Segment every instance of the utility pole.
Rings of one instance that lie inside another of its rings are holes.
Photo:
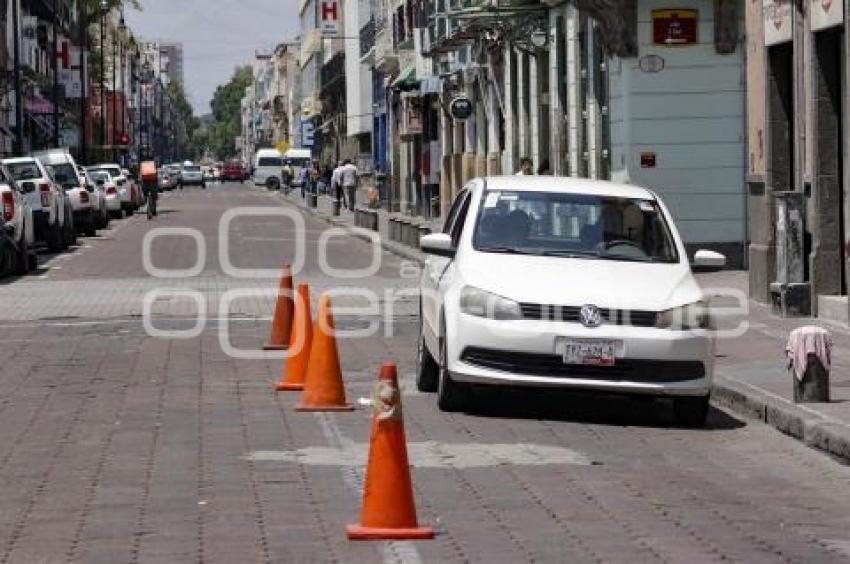
[[[15,95],[15,137],[13,141],[13,151],[15,156],[21,156],[23,153],[23,123],[22,100],[20,66],[20,31],[19,0],[12,0],[13,8],[12,12],[13,26],[13,79]]]
[[[53,120],[53,147],[59,147],[60,143],[60,129],[59,104],[59,87],[58,72],[59,68],[57,55],[58,49],[59,14],[58,13],[57,0],[52,0],[53,22],[52,58],[53,84],[52,100],[53,108],[52,122]]]
[[[79,3],[80,22],[79,35],[79,57],[81,88],[80,120],[81,124],[80,155],[83,164],[88,164],[88,146],[87,142],[88,126],[88,96],[87,71],[86,67],[87,60],[86,56],[88,52],[87,17],[87,13],[86,0]]]

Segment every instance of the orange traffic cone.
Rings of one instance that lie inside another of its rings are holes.
[[[299,402],[294,409],[298,411],[349,411],[355,408],[346,402],[345,393],[341,372],[337,347],[334,331],[334,322],[332,313],[330,296],[324,294],[320,297],[305,380],[304,391]]]
[[[373,399],[373,419],[360,525],[347,526],[347,537],[352,540],[387,539],[432,539],[435,533],[431,527],[418,527],[410,474],[396,365],[388,362],[383,364]]]
[[[276,391],[296,391],[303,390],[306,377],[306,371],[311,349],[313,332],[309,288],[308,284],[302,283],[298,285],[293,326],[288,348],[290,355],[285,364],[281,381],[276,384]]]
[[[289,342],[293,318],[294,303],[293,296],[293,281],[290,265],[284,265],[280,282],[275,309],[272,321],[272,328],[270,338],[268,343],[264,345],[263,350],[285,350]]]

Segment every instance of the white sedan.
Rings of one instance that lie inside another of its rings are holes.
[[[606,392],[672,397],[676,422],[691,426],[703,425],[708,411],[714,359],[715,340],[704,296],[693,276],[684,245],[663,202],[652,191],[639,187],[592,180],[550,177],[511,176],[473,180],[458,194],[448,214],[444,232],[423,236],[420,247],[429,257],[423,270],[417,384],[420,391],[437,391],[439,408],[449,411],[464,409],[473,385],[503,385],[588,389]],[[698,250],[693,263],[705,268],[721,268],[726,262],[722,254]]]

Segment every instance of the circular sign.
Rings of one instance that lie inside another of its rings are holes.
[[[463,95],[455,98],[451,101],[449,108],[450,115],[457,120],[467,120],[472,114],[474,109],[472,101],[467,96]]]
[[[644,56],[639,59],[639,66],[642,72],[647,73],[657,73],[664,69],[665,61],[661,56],[652,54]]]

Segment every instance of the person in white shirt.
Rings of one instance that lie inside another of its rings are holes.
[[[353,212],[356,202],[356,191],[358,179],[358,168],[352,163],[350,159],[346,159],[340,169],[340,180],[344,191],[346,195],[346,203],[349,210]]]
[[[336,166],[333,170],[331,180],[331,188],[333,196],[342,206],[344,202],[344,195],[342,190],[341,175],[342,163],[338,161]]]

